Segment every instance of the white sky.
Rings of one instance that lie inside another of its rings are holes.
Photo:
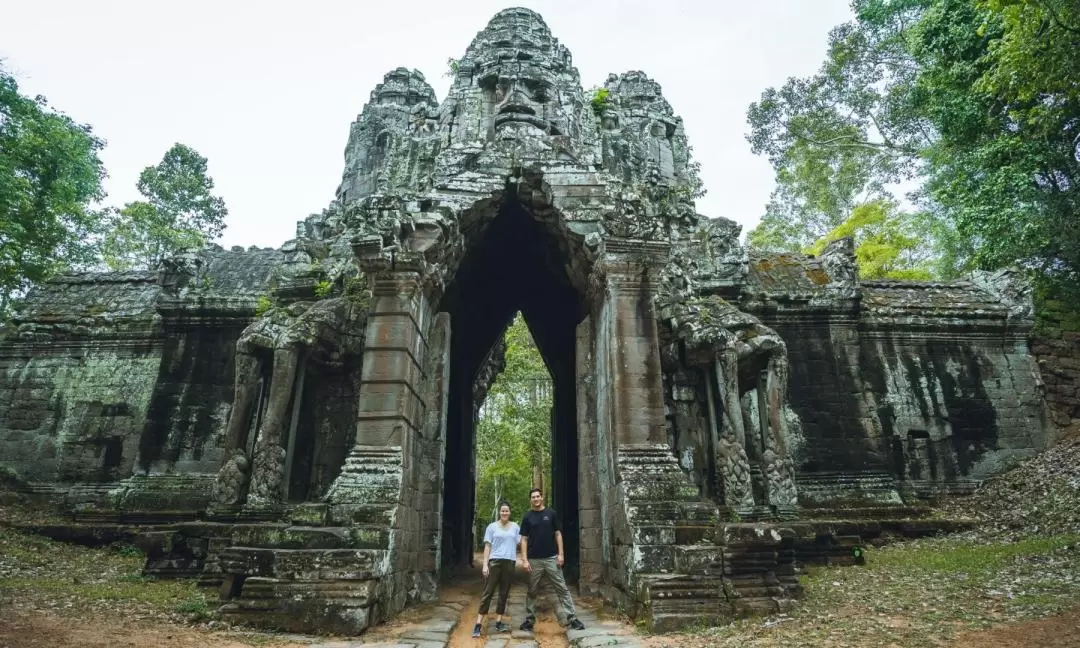
[[[157,163],[174,142],[184,142],[208,158],[210,172],[230,211],[221,245],[278,246],[295,234],[295,222],[328,206],[340,179],[349,126],[386,72],[400,66],[420,69],[443,102],[449,85],[446,58],[459,56],[497,10],[516,5],[538,10],[558,39],[571,50],[585,88],[602,84],[608,73],[639,69],[660,83],[675,112],[682,117],[709,194],[698,202],[699,213],[735,219],[747,229],[758,221],[774,182],[768,161],[749,152],[745,109],[764,89],[816,70],[823,60],[828,29],[851,18],[847,0],[667,0],[510,0],[510,4],[488,0],[385,2],[310,0],[248,2],[196,0],[173,2],[102,0],[1,0],[0,57],[16,76],[23,94],[44,94],[53,106],[95,129],[108,143],[101,156],[108,172],[106,203],[118,205],[139,198],[135,185],[141,169]]]

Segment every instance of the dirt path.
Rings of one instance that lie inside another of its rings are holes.
[[[462,605],[457,624],[450,638],[446,648],[483,648],[489,639],[503,638],[510,639],[509,647],[524,639],[513,639],[513,632],[493,634],[495,600],[485,623],[484,635],[478,639],[472,638],[471,633],[477,615],[484,584],[479,567],[460,568],[448,581],[442,583],[439,602],[420,606],[406,611],[387,624],[374,628],[363,636],[365,641],[390,641],[411,631],[421,629],[430,616],[431,609],[437,605],[450,603]],[[542,593],[537,610],[538,619],[533,633],[538,648],[567,648],[566,629],[557,622],[551,599]],[[503,620],[515,631],[524,618],[524,601],[527,588],[524,572],[519,572],[509,595],[506,614]],[[479,566],[479,556],[475,562]]]
[[[1080,607],[1076,607],[1068,612],[1038,620],[992,628],[987,630],[960,634],[949,648],[989,648],[999,646],[1017,648],[1080,648]]]

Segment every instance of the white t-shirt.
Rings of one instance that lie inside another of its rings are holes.
[[[520,529],[517,523],[510,522],[504,527],[498,522],[492,522],[486,529],[484,541],[491,544],[492,548],[489,559],[498,559],[515,560],[517,547],[520,543]]]

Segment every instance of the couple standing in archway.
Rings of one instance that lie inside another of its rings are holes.
[[[517,550],[520,545],[522,566],[529,575],[529,585],[526,601],[526,618],[520,626],[521,630],[532,631],[535,624],[537,592],[541,581],[546,577],[555,591],[559,605],[565,611],[569,629],[583,630],[585,625],[576,617],[576,609],[562,572],[565,557],[561,524],[555,511],[544,506],[542,489],[534,488],[529,492],[530,509],[523,517],[520,526],[510,521],[511,507],[505,500],[499,504],[499,520],[490,524],[485,531],[485,546],[482,572],[487,581],[472,635],[480,638],[484,618],[490,608],[490,604],[497,588],[499,595],[496,611],[498,617],[495,628],[498,633],[510,630],[503,620],[507,599],[517,560]]]

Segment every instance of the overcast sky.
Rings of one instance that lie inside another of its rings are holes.
[[[230,211],[222,245],[276,246],[295,235],[295,222],[328,206],[340,179],[349,126],[386,72],[401,65],[422,71],[442,102],[449,86],[446,59],[461,56],[471,40],[497,11],[516,4],[538,10],[558,39],[571,50],[585,88],[602,84],[608,73],[639,69],[660,83],[675,112],[682,117],[709,194],[697,203],[702,214],[732,218],[748,229],[758,221],[774,181],[767,160],[751,154],[746,139],[745,109],[767,87],[781,84],[788,76],[812,74],[823,60],[828,29],[851,18],[847,0],[667,0],[518,0],[514,4],[489,0],[348,2],[325,0],[242,2],[195,0],[172,2],[101,0],[5,0],[0,23],[0,55],[25,94],[40,94],[79,122],[89,123],[108,144],[101,155],[109,174],[107,203],[118,205],[139,198],[135,186],[140,169],[157,163],[174,142],[184,142],[208,158],[210,172]]]

